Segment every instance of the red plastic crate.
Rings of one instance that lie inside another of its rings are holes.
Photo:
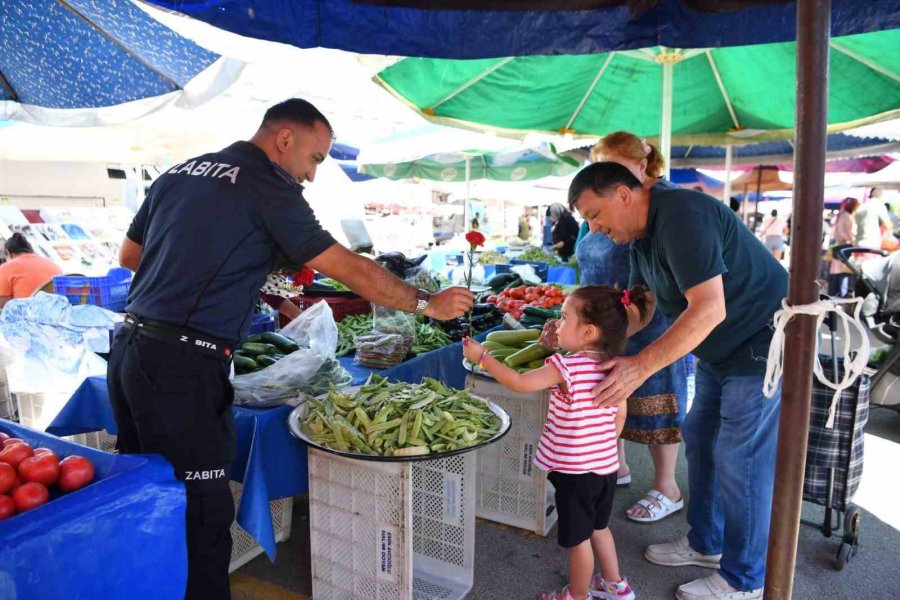
[[[334,320],[338,322],[344,319],[346,316],[367,313],[371,311],[371,305],[369,301],[363,298],[337,297],[309,297],[300,295],[289,299],[303,311],[309,308],[315,303],[323,300],[327,302],[332,309]],[[289,322],[284,315],[279,315],[280,322],[280,327],[283,327]]]

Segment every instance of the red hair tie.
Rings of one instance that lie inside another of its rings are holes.
[[[626,308],[632,304],[631,299],[631,290],[627,289],[622,292],[621,302]]]

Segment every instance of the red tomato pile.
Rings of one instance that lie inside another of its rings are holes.
[[[61,460],[55,452],[47,448],[33,448],[25,441],[0,432],[0,520],[4,519],[40,506],[49,500],[49,488],[55,484],[62,492],[71,492],[87,485],[94,479],[94,467],[88,459],[77,455],[71,455]]]
[[[509,314],[519,320],[523,314],[522,309],[526,306],[541,308],[550,308],[562,304],[566,297],[561,288],[553,285],[540,285],[536,286],[520,286],[503,290],[498,296],[489,296],[485,302],[497,305],[502,311]]]

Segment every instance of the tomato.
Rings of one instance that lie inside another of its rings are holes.
[[[0,463],[0,494],[5,494],[17,486],[18,481],[16,471],[13,467],[6,463]]]
[[[37,507],[45,503],[49,500],[49,493],[46,487],[40,483],[30,482],[23,485],[13,491],[12,496],[18,512],[24,512]]]
[[[16,505],[14,501],[11,497],[4,495],[0,495],[0,520],[8,518],[16,514]]]
[[[56,457],[50,454],[45,454],[37,455],[24,459],[19,465],[18,470],[22,480],[26,482],[34,482],[49,486],[56,482],[60,472],[59,463]]]
[[[75,455],[70,455],[62,460],[59,464],[60,472],[58,483],[59,488],[64,491],[68,492],[76,490],[87,485],[93,481],[95,472],[92,463],[87,459],[81,456]]]
[[[40,447],[33,450],[35,456],[43,454],[47,454],[52,455],[59,463],[59,458],[58,454],[54,451],[48,448]]]
[[[30,445],[24,442],[20,442],[4,447],[0,454],[0,462],[7,463],[15,468],[26,458],[33,456],[33,451]]]
[[[499,299],[497,295],[491,295],[487,297],[486,302],[490,304],[497,304]]]
[[[0,432],[0,445],[2,445],[2,444],[5,440],[10,439],[10,436],[7,434],[3,432]]]
[[[11,445],[15,443],[24,443],[24,440],[23,440],[19,438],[10,437],[6,436],[8,437],[6,439],[2,441],[2,447],[7,447],[5,446]]]

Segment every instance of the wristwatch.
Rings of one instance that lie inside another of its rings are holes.
[[[431,294],[423,289],[418,289],[416,293],[417,304],[414,312],[416,316],[420,316],[424,314],[425,309],[426,309],[431,298]]]

